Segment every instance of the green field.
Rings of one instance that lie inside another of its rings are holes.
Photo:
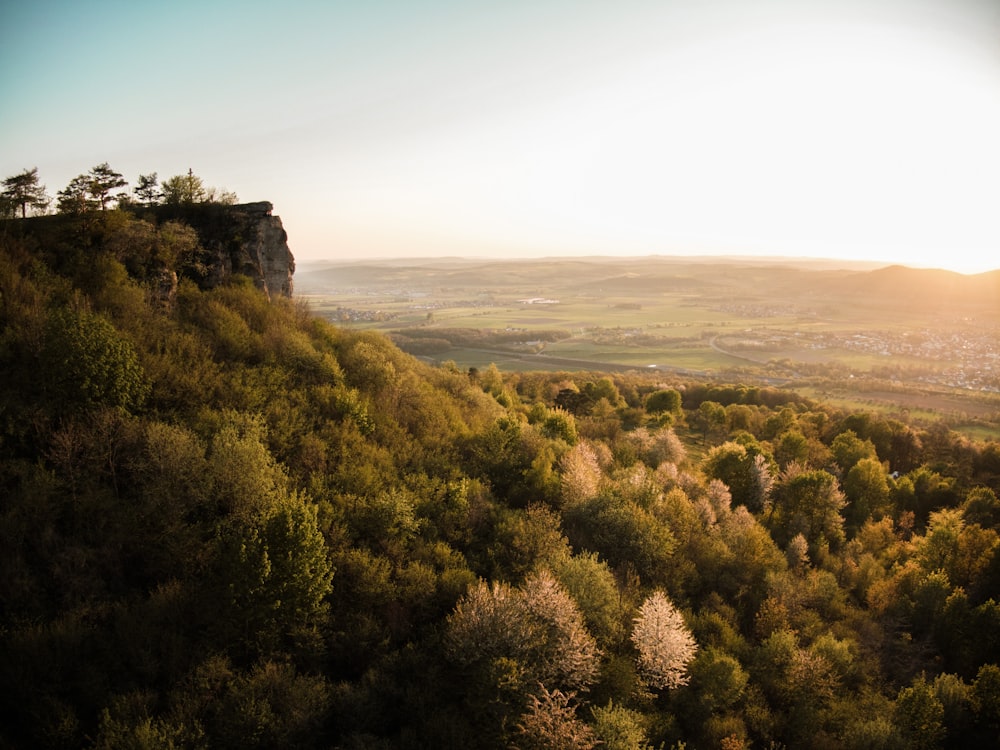
[[[403,349],[434,362],[451,362],[461,368],[495,365],[508,371],[657,369],[723,379],[758,380],[775,385],[825,391],[845,403],[958,419],[965,413],[993,425],[997,417],[996,395],[1000,392],[1000,273],[972,277],[902,268],[834,268],[807,263],[683,258],[498,261],[448,260],[333,264],[303,268],[296,277],[296,294],[316,312],[347,327],[377,329],[393,336]],[[811,384],[818,379],[826,384],[818,390]],[[861,380],[876,385],[860,389]]]

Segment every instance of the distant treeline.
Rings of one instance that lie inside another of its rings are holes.
[[[414,327],[391,332],[391,338],[395,344],[408,353],[426,355],[442,353],[453,348],[501,348],[515,346],[523,349],[525,345],[564,340],[571,337],[571,333],[563,329],[533,329],[529,330],[509,329],[490,329],[444,328],[430,326],[423,328]]]

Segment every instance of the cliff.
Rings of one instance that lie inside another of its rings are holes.
[[[184,206],[159,206],[154,209],[158,220],[179,219],[190,225],[198,234],[204,253],[199,260],[200,274],[196,280],[202,287],[212,287],[222,283],[234,274],[249,276],[268,296],[292,296],[295,264],[280,217],[272,215],[273,205],[269,202],[256,202],[229,206],[216,204],[199,204]]]
[[[247,276],[270,297],[292,297],[295,264],[280,217],[273,215],[270,201],[232,205],[210,203],[145,207],[131,204],[124,211],[90,212],[79,214],[58,214],[16,219],[0,219],[0,236],[29,237],[56,268],[66,270],[77,264],[87,265],[87,256],[97,247],[107,249],[127,266],[132,275],[151,283],[166,303],[176,294],[178,277],[189,278],[205,289],[217,286],[237,274]],[[169,221],[179,221],[191,227],[197,235],[199,249],[193,257],[185,257],[179,267],[167,267],[157,261],[155,230],[128,229],[126,216],[160,226]]]

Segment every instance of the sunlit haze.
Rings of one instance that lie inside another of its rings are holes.
[[[0,31],[0,177],[34,166],[53,197],[75,176],[106,160],[134,185],[139,174],[157,171],[161,180],[191,169],[209,185],[236,192],[241,201],[270,200],[282,218],[298,261],[371,257],[745,254],[860,259],[978,272],[1000,267],[1000,3],[992,0],[878,0],[623,2],[229,2],[38,2],[8,6]]]

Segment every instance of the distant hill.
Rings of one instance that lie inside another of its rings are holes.
[[[582,292],[589,288],[612,294],[640,294],[697,289],[700,293],[737,295],[746,292],[771,294],[776,297],[797,296],[806,293],[816,299],[856,299],[879,305],[934,308],[945,306],[964,310],[1000,305],[1000,270],[971,276],[942,270],[912,268],[899,265],[869,268],[872,264],[845,262],[838,267],[835,262],[804,259],[650,256],[633,258],[594,257],[493,260],[451,258],[309,263],[299,264],[296,280],[297,290],[306,294],[350,288],[429,290],[444,287],[458,288],[526,290],[543,287],[553,294],[564,288]]]
[[[605,256],[571,257],[521,258],[508,260],[461,258],[355,260],[298,262],[296,280],[310,286],[342,286],[356,284],[372,286],[397,284],[404,280],[410,283],[421,280],[427,283],[480,284],[487,282],[499,285],[522,284],[526,281],[543,281],[546,286],[607,281],[615,277],[638,276],[676,279],[685,277],[709,279],[731,272],[742,277],[750,270],[757,276],[781,274],[791,270],[806,272],[835,272],[856,271],[871,264],[848,262],[838,265],[831,261],[816,261],[809,259],[754,258],[714,256],[652,256],[623,258]]]
[[[852,274],[833,281],[831,288],[836,294],[848,297],[866,298],[870,301],[881,300],[889,304],[914,305],[932,309],[944,306],[966,308],[991,307],[995,310],[1000,304],[1000,270],[973,275],[965,275],[946,270],[912,268],[900,265],[893,265],[868,272]]]

